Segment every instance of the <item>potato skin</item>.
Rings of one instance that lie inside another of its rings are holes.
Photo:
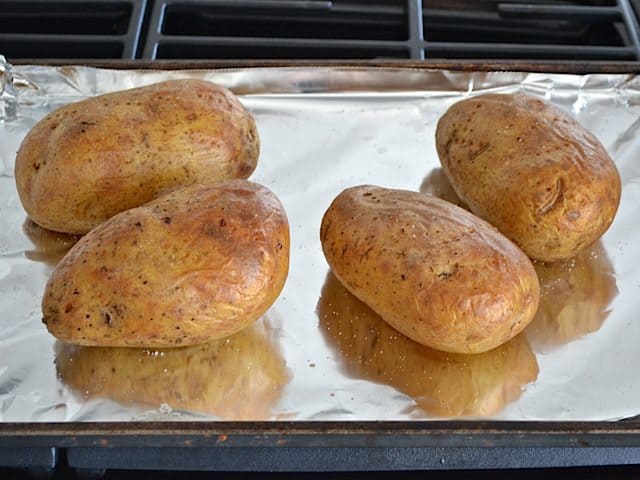
[[[237,178],[248,178],[256,166],[259,150],[259,140],[254,120],[230,91],[209,82],[196,80],[175,80],[99,96],[67,105],[51,113],[35,125],[22,142],[16,158],[15,175],[19,196],[29,217],[46,229],[82,235],[117,213],[143,204],[170,190],[187,185]]]
[[[339,355],[343,368],[351,375],[391,386],[414,398],[417,405],[428,413],[441,417],[486,416],[500,411],[504,406],[520,397],[523,386],[536,380],[539,371],[536,358],[523,334],[488,352],[475,355],[454,354],[437,351],[413,341],[399,333],[381,319],[375,312],[344,288],[333,274],[329,273],[317,308],[321,329],[327,341]]]
[[[479,353],[495,348],[520,332],[533,319],[539,300],[539,286],[533,265],[523,252],[490,225],[461,208],[431,196],[415,192],[387,189],[371,186],[359,186],[345,190],[336,197],[324,216],[321,228],[321,238],[324,254],[333,272],[346,288],[375,311],[395,329],[421,344],[440,350],[459,353]]]
[[[620,201],[621,183],[618,171],[602,145],[594,136],[563,111],[539,99],[520,94],[510,95],[487,94],[464,100],[453,105],[439,121],[436,132],[436,146],[444,170],[456,192],[475,214],[486,220],[521,247],[532,258],[547,262],[553,262],[571,258],[602,236],[612,222]]]
[[[289,265],[289,230],[285,211],[275,195],[265,187],[243,180],[231,180],[214,184],[189,186],[165,195],[143,206],[120,213],[90,232],[75,245],[60,262],[48,282],[43,299],[43,321],[54,336],[68,343],[102,346],[166,347],[193,345],[228,336],[241,330],[262,315],[276,299],[284,285]]]
[[[106,347],[85,347],[57,342],[55,365],[60,380],[85,398],[106,397],[125,405],[140,404],[158,408],[164,404],[174,409],[209,413],[223,419],[236,420],[264,420],[272,417],[272,409],[290,378],[285,362],[277,348],[265,333],[260,321],[244,330],[227,338],[189,347],[158,350]]]

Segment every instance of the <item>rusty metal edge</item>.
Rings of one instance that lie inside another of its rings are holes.
[[[69,423],[0,423],[0,446],[37,446],[42,445],[62,447],[95,446],[101,447],[130,446],[164,447],[168,446],[203,447],[292,447],[544,447],[640,447],[640,419],[617,422],[491,422],[487,421],[357,422],[342,421],[338,422],[281,421],[267,422],[105,422]]]
[[[542,62],[517,60],[500,61],[476,59],[470,60],[424,60],[420,61],[394,60],[281,60],[135,60],[59,59],[8,59],[12,64],[19,65],[65,66],[80,65],[101,68],[126,69],[160,69],[165,70],[188,69],[268,68],[298,68],[303,67],[316,68],[320,67],[355,68],[407,69],[418,70],[441,69],[464,71],[517,71],[577,74],[604,73],[618,74],[623,73],[635,74],[640,72],[640,62],[586,62],[546,61]]]

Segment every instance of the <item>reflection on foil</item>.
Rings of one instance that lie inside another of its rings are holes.
[[[519,335],[500,347],[485,353],[474,355],[453,354],[437,351],[412,341],[392,328],[372,310],[343,287],[333,274],[329,273],[326,280],[318,306],[321,329],[326,339],[339,354],[343,362],[344,369],[353,376],[389,385],[414,398],[418,406],[432,415],[447,417],[476,416],[492,415],[520,396],[524,386],[536,380],[539,371],[535,356],[523,335]]]
[[[51,266],[57,265],[67,252],[82,236],[53,231],[43,228],[28,218],[27,217],[22,227],[24,232],[34,245],[33,249],[25,251],[25,256],[31,260],[44,263]]]
[[[135,348],[85,347],[57,342],[55,364],[59,379],[85,400],[98,397],[110,399],[125,405],[142,405],[157,408],[205,413],[227,420],[263,420],[273,418],[272,410],[290,379],[289,372],[277,347],[266,335],[261,321],[249,328],[228,338],[192,347],[153,350]]]
[[[568,261],[550,264],[536,263],[535,267],[541,286],[541,294],[539,307],[533,322],[526,328],[526,336],[537,350],[543,350],[565,344],[586,334],[596,332],[610,313],[608,307],[618,292],[617,286],[612,264],[600,241],[594,245],[578,254],[575,258]]]

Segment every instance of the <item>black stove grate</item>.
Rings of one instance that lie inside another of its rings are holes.
[[[583,3],[579,4],[564,2],[545,3],[535,2],[483,2],[493,6],[492,10],[466,11],[447,9],[425,9],[425,16],[430,20],[425,22],[425,49],[429,58],[504,58],[590,60],[640,60],[640,42],[638,21],[628,0]],[[463,23],[465,28],[455,28]]]
[[[243,0],[0,0],[0,52],[12,60],[24,58],[227,59],[467,59],[606,60],[640,60],[640,26],[631,4],[640,5],[640,0],[527,1],[522,0]]]
[[[11,59],[20,58],[114,58],[133,59],[137,57],[145,9],[147,5],[147,0],[114,1],[106,0],[75,1],[71,0],[52,1],[47,0],[10,0],[0,2],[0,52]]]
[[[374,1],[354,0],[155,0],[143,55],[149,59],[299,58],[343,59],[348,58],[409,58],[413,59],[466,58],[572,59],[587,60],[640,60],[640,29],[629,0],[579,2],[553,1],[539,2],[479,0],[378,0]]]
[[[154,4],[149,31],[144,51],[144,58],[248,58],[252,59],[277,58],[412,58],[407,39],[411,36],[405,5],[401,2],[385,0],[368,1],[320,0],[208,0],[157,0]]]

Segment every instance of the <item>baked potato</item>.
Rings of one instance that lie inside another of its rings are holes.
[[[323,251],[332,271],[348,290],[368,305],[395,329],[417,342],[435,349],[458,353],[479,353],[493,349],[518,334],[533,318],[539,301],[539,285],[533,265],[521,250],[489,224],[463,209],[432,196],[415,192],[388,189],[372,186],[360,186],[347,189],[336,197],[324,215],[320,234]]]
[[[173,409],[207,413],[226,420],[262,420],[270,418],[272,409],[290,378],[286,365],[278,350],[265,333],[262,324],[258,322],[245,330],[230,337],[196,346],[158,350],[131,348],[97,347],[85,347],[57,342],[55,365],[61,382],[86,399],[98,397],[108,398],[125,405],[139,404],[156,408],[166,404]]]
[[[471,211],[495,226],[532,258],[546,262],[554,262],[571,258],[600,238],[611,224],[618,208],[621,192],[621,180],[615,165],[600,142],[574,119],[558,108],[534,97],[524,95],[485,94],[460,101],[452,106],[439,120],[436,132],[436,146],[443,169],[461,200],[470,207]]]
[[[158,348],[199,344],[231,335],[243,329],[263,314],[277,298],[285,282],[289,261],[289,229],[284,209],[274,194],[265,187],[245,180],[231,180],[217,183],[184,187],[137,208],[122,212],[94,229],[76,243],[57,266],[47,284],[42,305],[44,322],[51,333],[64,342],[90,346],[118,346]]]
[[[541,286],[540,303],[535,317],[525,332],[533,347],[539,349],[546,349],[565,344],[582,336],[596,331],[601,327],[609,312],[608,306],[618,293],[614,269],[600,241],[582,251],[573,259],[567,261],[548,264],[538,262],[534,264]]]
[[[352,376],[388,385],[412,397],[418,406],[432,415],[446,417],[477,416],[491,415],[499,411],[507,404],[519,398],[525,385],[536,380],[538,373],[537,361],[524,336],[519,335],[494,350],[476,355],[466,355],[441,352],[417,343],[399,333],[388,325],[372,310],[343,287],[331,272],[326,280],[318,306],[320,326],[325,338],[337,353],[345,371]]]
[[[23,141],[18,151],[15,164],[15,178],[20,199],[29,217],[47,229],[76,234],[83,234],[120,212],[143,204],[172,189],[197,183],[208,183],[220,180],[248,177],[255,169],[259,151],[259,140],[254,120],[230,91],[209,82],[196,80],[174,80],[124,91],[110,93],[67,105],[49,114],[32,128]]]

